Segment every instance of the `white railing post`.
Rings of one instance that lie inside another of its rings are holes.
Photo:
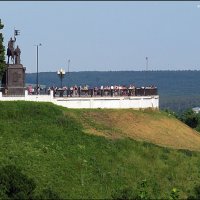
[[[28,95],[28,90],[25,90],[25,97],[29,96]]]
[[[52,90],[50,90],[50,100],[52,101],[54,97],[54,91]]]
[[[28,90],[25,90],[25,95],[24,100],[26,101],[28,98]]]

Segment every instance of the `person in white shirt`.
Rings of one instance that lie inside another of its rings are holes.
[[[113,91],[114,87],[113,86],[109,87],[111,88],[111,96],[113,96]]]

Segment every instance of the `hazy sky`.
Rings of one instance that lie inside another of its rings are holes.
[[[39,72],[57,71],[61,67],[67,70],[67,59],[71,60],[70,67],[70,71],[89,71],[93,70],[97,71],[118,70],[146,70],[146,62],[145,57],[149,58],[148,70],[156,70],[200,69],[200,2],[189,2],[157,1],[153,2],[141,1],[124,2],[115,1],[77,2],[62,1],[26,2],[0,1],[0,17],[5,26],[3,30],[4,40],[4,44],[7,49],[7,43],[9,39],[13,34],[14,27],[20,30],[21,34],[17,38],[17,43],[21,49],[21,60],[23,65],[27,68],[26,72],[36,72],[36,44],[43,43],[39,50]]]

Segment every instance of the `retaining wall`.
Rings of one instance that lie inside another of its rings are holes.
[[[145,108],[149,108],[158,109],[159,107],[159,97],[158,95],[150,96],[146,96],[116,97],[64,97],[53,97],[53,91],[50,92],[50,95],[28,95],[28,91],[25,91],[25,96],[19,96],[21,97],[13,96],[14,97],[8,96],[2,96],[2,93],[0,93],[0,101],[16,101],[20,100],[25,101],[48,102],[51,102],[57,105],[58,105],[69,108],[132,108],[136,109]]]

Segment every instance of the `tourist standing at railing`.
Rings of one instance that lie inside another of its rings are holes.
[[[50,95],[50,89],[51,91],[50,86],[47,91],[48,95]]]
[[[104,89],[104,95],[107,96],[108,94],[108,88],[107,87],[109,86],[105,86]]]
[[[70,97],[72,97],[73,93],[73,87],[71,85],[70,90]]]
[[[97,96],[97,87],[93,87],[93,95],[96,96]]]
[[[114,87],[114,96],[118,96],[119,94],[118,95],[119,90],[118,92],[118,86],[116,84]]]
[[[74,90],[74,95],[77,96],[77,91],[78,89],[76,84],[73,88]]]
[[[111,91],[111,96],[113,96],[113,91],[114,87],[112,86],[110,87]]]
[[[53,95],[55,98],[56,93],[56,89],[53,85],[52,89],[53,91]]]
[[[88,89],[88,93],[92,98],[93,94],[93,89],[94,88],[90,87]]]
[[[68,85],[67,90],[67,98],[70,94],[70,87]]]
[[[103,95],[103,86],[100,87],[101,91],[101,98]]]
[[[31,95],[32,93],[32,86],[30,84],[28,87],[28,94]]]
[[[8,88],[6,86],[5,88],[5,93],[6,97],[8,93]]]
[[[67,92],[67,86],[65,86],[61,89],[63,89],[63,96],[65,92],[66,94]]]
[[[78,95],[80,98],[81,92],[81,84],[78,88]]]
[[[37,92],[37,94],[40,94],[41,89],[40,85],[38,85]]]

